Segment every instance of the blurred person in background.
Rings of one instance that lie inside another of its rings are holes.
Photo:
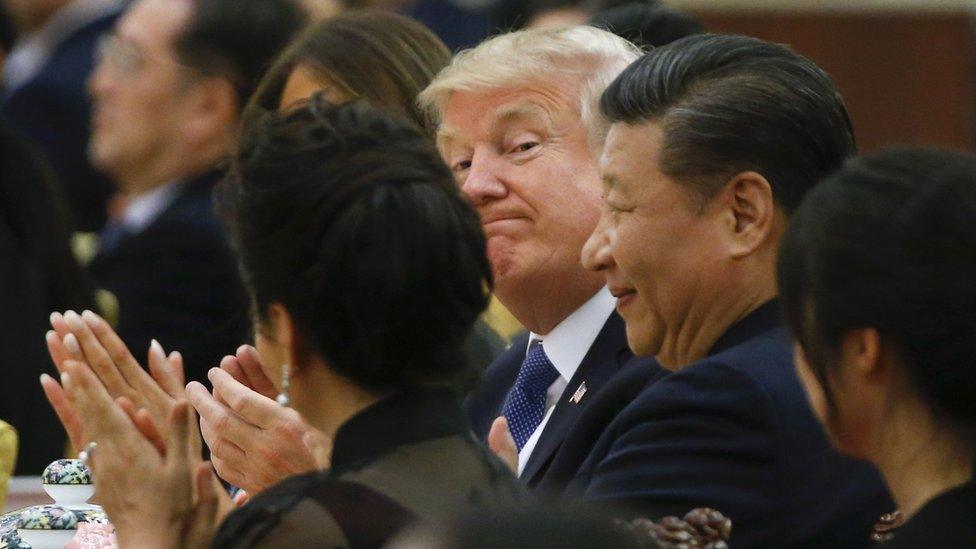
[[[603,10],[596,13],[590,18],[588,24],[608,30],[630,41],[642,49],[662,46],[685,37],[705,32],[704,26],[698,18],[689,12],[678,10],[656,2],[633,2],[626,5]]]
[[[49,368],[47,354],[38,335],[45,331],[50,311],[71,308],[92,309],[95,304],[93,283],[74,258],[69,243],[71,231],[67,206],[53,172],[33,146],[0,120],[0,310],[10,313],[0,325],[0,419],[13,425],[20,434],[20,451],[16,461],[16,475],[39,475],[50,462],[63,456],[65,451],[65,434],[49,407],[40,405],[43,399],[36,382],[38,376]]]
[[[0,75],[2,73],[6,58],[9,53],[13,48],[17,37],[17,32],[12,19],[4,4],[0,2]]]
[[[499,5],[498,14],[500,28],[557,28],[588,24],[607,29],[631,41],[642,48],[651,45],[662,45],[691,34],[703,32],[702,24],[693,14],[667,6],[656,0],[510,0]]]
[[[9,53],[2,73],[2,95],[0,99],[0,111],[14,128],[30,139],[40,150],[54,169],[63,188],[77,230],[91,232],[101,230],[106,220],[106,206],[115,188],[108,178],[93,167],[86,155],[90,134],[91,105],[86,83],[93,69],[96,44],[100,36],[111,30],[125,4],[123,0],[3,0],[20,31],[20,39]]]
[[[203,379],[206,370],[248,338],[246,301],[225,235],[212,210],[211,189],[221,175],[238,126],[241,109],[268,65],[304,23],[304,14],[289,0],[137,0],[122,16],[113,32],[101,40],[98,66],[89,83],[94,105],[89,155],[94,165],[116,180],[123,198],[99,238],[99,249],[90,266],[95,282],[117,296],[119,307],[118,332],[131,349],[147,350],[152,338],[183,354],[189,379]]]
[[[796,366],[813,408],[835,447],[848,454],[877,464],[906,520],[884,547],[976,547],[976,487],[973,476],[976,453],[976,290],[976,229],[976,158],[966,153],[933,149],[893,149],[851,161],[842,170],[813,190],[796,212],[783,240],[778,263],[778,279],[784,309],[796,346]]]

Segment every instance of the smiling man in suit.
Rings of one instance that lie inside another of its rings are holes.
[[[609,423],[569,490],[597,503],[622,506],[625,514],[656,519],[704,506],[717,509],[734,521],[730,545],[737,547],[865,547],[875,520],[893,506],[876,470],[867,463],[845,458],[832,449],[813,414],[792,363],[792,348],[776,304],[775,260],[780,239],[792,213],[809,189],[857,152],[845,105],[827,75],[809,60],[782,46],[740,36],[705,35],[684,39],[649,52],[625,70],[608,88],[601,101],[602,112],[612,123],[601,160],[606,207],[598,227],[584,249],[584,264],[605,274],[626,324],[629,343],[636,353],[655,357],[673,373],[646,387]]]
[[[517,453],[517,473],[529,487],[545,483],[550,464],[565,439],[604,384],[631,360],[621,318],[614,312],[615,302],[600,273],[585,271],[580,262],[581,249],[600,216],[600,180],[595,155],[607,131],[599,116],[596,103],[605,86],[638,55],[633,45],[605,31],[584,27],[551,31],[524,31],[498,36],[457,57],[419,97],[439,121],[438,146],[464,192],[479,212],[486,235],[497,297],[530,332],[518,340],[484,372],[481,384],[467,399],[466,406],[476,434],[494,447],[510,431]],[[583,447],[576,453],[580,460],[590,448]]]

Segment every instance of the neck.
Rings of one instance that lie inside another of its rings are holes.
[[[333,439],[343,424],[362,411],[387,396],[388,393],[368,390],[353,382],[332,372],[323,364],[314,364],[305,368],[301,373],[296,373],[292,386],[292,398],[294,407],[309,424]]]
[[[766,270],[743,272],[725,277],[717,277],[715,287],[702,290],[699,295],[712,295],[712,299],[700,299],[691,306],[682,320],[667,328],[661,349],[656,358],[665,368],[674,371],[705,358],[711,348],[729,329],[765,303],[776,297],[776,285],[772,268]]]
[[[943,422],[936,421],[925,406],[918,402],[911,412],[906,411],[890,420],[886,421],[890,434],[884,444],[882,455],[871,459],[879,468],[901,512],[908,518],[912,516],[931,499],[948,490],[968,482],[972,479],[973,455],[972,447]]]
[[[603,276],[598,273],[582,272],[579,277],[568,284],[560,285],[552,284],[549,279],[539,284],[518,283],[498,284],[495,293],[499,300],[520,323],[529,331],[544,336],[594,296],[605,284]]]
[[[197,176],[210,170],[217,166],[226,155],[228,149],[226,142],[211,142],[192,147],[182,148],[163,154],[157,155],[151,163],[140,166],[136,169],[123,171],[115,175],[122,189],[129,194],[142,194],[172,181],[188,179]]]

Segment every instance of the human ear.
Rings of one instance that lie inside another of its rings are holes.
[[[292,369],[293,374],[299,373],[302,368],[304,355],[304,348],[302,339],[297,329],[291,314],[281,302],[273,302],[269,307],[267,316],[269,329],[286,362]]]
[[[767,243],[774,229],[776,207],[770,183],[765,177],[754,171],[737,173],[728,180],[720,196],[719,205],[721,209],[722,228],[732,257],[739,258],[751,255]]]
[[[207,77],[198,83],[193,92],[194,96],[189,105],[189,113],[185,119],[189,130],[198,140],[203,141],[224,135],[232,129],[238,113],[239,107],[235,89],[231,83],[223,78]]]
[[[851,370],[850,374],[862,379],[874,382],[887,378],[890,373],[889,353],[885,352],[879,333],[875,328],[868,327],[849,330],[842,338],[840,349],[841,364]]]

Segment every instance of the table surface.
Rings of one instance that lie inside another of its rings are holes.
[[[41,476],[22,476],[10,478],[7,500],[3,512],[4,513],[30,506],[49,503],[53,503],[52,499],[43,491]]]

